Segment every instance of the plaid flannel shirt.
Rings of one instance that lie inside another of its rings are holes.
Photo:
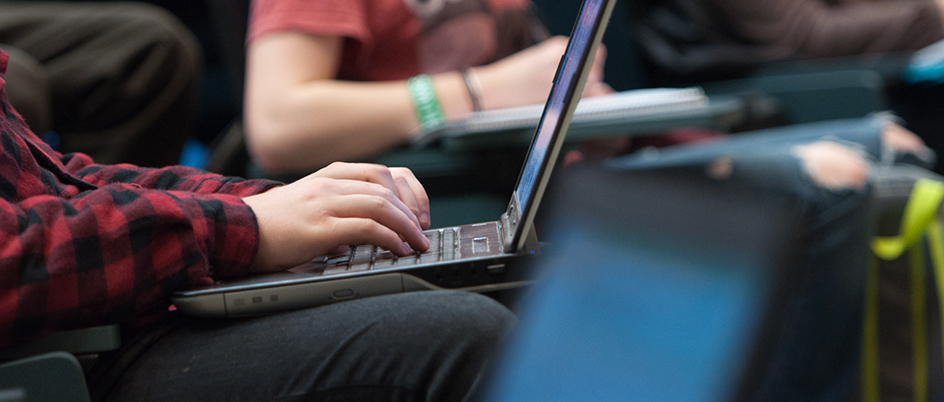
[[[170,294],[180,289],[213,283],[214,278],[244,275],[258,248],[258,227],[253,212],[240,198],[267,190],[278,183],[267,181],[246,181],[179,166],[151,170],[130,165],[97,165],[85,154],[58,154],[33,134],[8,102],[3,88],[8,55],[0,50],[0,246],[0,350],[60,330],[116,323],[135,328],[157,321],[168,311]]]

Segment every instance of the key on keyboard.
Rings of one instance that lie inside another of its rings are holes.
[[[425,252],[403,257],[398,257],[390,251],[384,250],[371,245],[363,245],[351,246],[350,252],[340,255],[326,257],[324,275],[330,274],[361,271],[371,269],[387,268],[399,265],[419,263],[428,263],[451,260],[456,258],[458,245],[458,228],[449,228],[445,229],[431,230],[424,232],[430,242],[430,248]]]
[[[441,260],[442,248],[442,237],[443,229],[430,231],[425,232],[430,244],[428,250],[419,255],[416,261],[418,263],[423,263],[436,262]]]
[[[373,260],[376,251],[376,247],[372,245],[358,245],[354,250],[351,262],[350,271],[360,271],[369,269]]]

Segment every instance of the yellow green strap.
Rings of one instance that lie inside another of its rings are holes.
[[[940,321],[942,338],[942,352],[944,352],[944,227],[939,220],[935,220],[928,230],[928,238],[929,248],[932,265],[935,275],[939,312],[942,316]],[[944,361],[944,355],[941,360]]]
[[[916,182],[904,211],[899,236],[875,238],[872,243],[872,249],[876,257],[886,260],[898,259],[906,250],[911,250],[909,254],[911,276],[912,328],[914,336],[912,347],[915,382],[915,401],[926,401],[928,372],[927,359],[926,316],[923,253],[921,246],[914,247],[926,233],[928,239],[942,314],[944,311],[944,232],[937,218],[944,195],[944,183],[921,178]],[[879,372],[878,305],[879,267],[876,260],[871,259],[867,269],[863,328],[862,373],[863,401],[876,402],[880,400]],[[942,331],[944,331],[944,320],[942,320]]]
[[[905,208],[899,235],[892,237],[876,237],[872,243],[872,251],[880,258],[887,260],[894,260],[901,256],[904,251],[916,243],[936,217],[942,200],[944,200],[944,183],[926,179],[920,179],[916,182]]]

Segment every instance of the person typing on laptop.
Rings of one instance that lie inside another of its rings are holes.
[[[226,278],[285,269],[348,244],[370,241],[403,256],[429,247],[422,230],[430,224],[425,191],[408,170],[358,164],[334,164],[292,184],[229,178],[179,166],[151,170],[131,165],[99,165],[83,154],[60,155],[41,141],[10,105],[3,89],[8,55],[0,50],[0,181],[2,229],[0,276],[0,349],[13,348],[56,331],[115,323],[121,323],[126,340],[121,350],[102,357],[89,374],[90,389],[95,400],[252,400],[334,398],[349,400],[462,400],[471,391],[492,350],[515,320],[506,308],[486,297],[464,292],[422,292],[357,300],[325,307],[240,320],[187,320],[168,310],[172,292]]]

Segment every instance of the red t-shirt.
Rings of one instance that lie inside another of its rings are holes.
[[[346,38],[339,70],[338,79],[364,81],[401,80],[420,73],[435,73],[485,64],[499,59],[534,43],[531,27],[533,23],[527,14],[530,0],[253,0],[248,38],[249,42],[269,33],[287,31],[296,31],[317,35],[340,36]]]

